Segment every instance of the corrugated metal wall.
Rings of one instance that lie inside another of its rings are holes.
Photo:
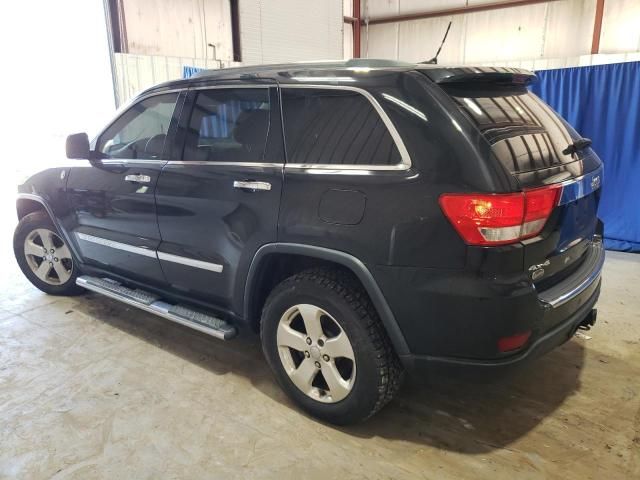
[[[206,49],[206,43],[213,42],[217,48],[216,56],[225,67],[266,63],[343,58],[343,54],[350,57],[352,52],[352,34],[349,26],[346,34],[349,43],[343,47],[343,0],[239,0],[242,63],[232,62],[231,26],[228,0],[190,0],[174,3],[163,0],[124,0],[129,53],[116,53],[114,57],[117,103],[121,106],[142,90],[164,81],[181,78],[183,66],[219,68],[221,64],[213,59],[212,49]],[[350,12],[351,0],[346,0],[344,8]],[[182,56],[171,56],[172,52],[187,52]]]
[[[451,16],[374,25],[363,28],[362,45],[363,56],[374,58],[389,58],[410,61],[421,61],[431,58],[437,49],[450,19],[453,24],[446,43],[440,55],[440,62],[452,64],[479,64],[551,58],[576,57],[590,54],[595,13],[596,0],[563,0],[537,4]],[[606,0],[600,46],[600,53],[620,53],[640,51],[640,0]],[[364,19],[392,15],[431,11],[490,2],[486,0],[364,0]]]
[[[231,36],[230,7],[229,0],[181,0],[177,1],[157,0],[121,0],[126,27],[127,53],[149,55],[201,58],[213,58],[213,49],[207,45],[210,43],[216,45],[216,57],[226,63],[233,59]]]
[[[343,7],[342,0],[239,0],[242,60],[246,65],[307,60],[332,59],[343,59]]]
[[[153,56],[129,54],[114,54],[114,65],[116,81],[116,90],[117,104],[121,105],[125,103],[143,90],[150,87],[163,82],[182,78],[183,67],[187,66],[212,69],[220,66],[218,62],[208,59],[181,57]],[[240,64],[232,62],[227,62],[226,67],[232,67]]]

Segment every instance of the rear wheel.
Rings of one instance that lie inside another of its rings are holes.
[[[328,269],[316,269],[303,272],[288,278],[275,288],[267,300],[262,315],[261,334],[264,353],[279,382],[290,397],[311,415],[336,424],[354,423],[368,418],[389,402],[399,388],[403,370],[374,309],[361,286],[345,273]]]
[[[24,274],[31,283],[44,292],[54,295],[74,295],[82,293],[84,290],[76,285],[75,281],[78,275],[78,271],[69,248],[58,232],[47,214],[43,212],[34,212],[21,219],[14,233],[14,254],[19,265]]]

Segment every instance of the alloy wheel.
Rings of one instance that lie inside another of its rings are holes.
[[[299,390],[315,400],[325,403],[336,403],[348,396],[354,385],[356,374],[356,367],[354,351],[348,336],[335,319],[322,308],[308,304],[300,304],[289,308],[282,316],[277,327],[277,344],[280,359],[286,373]]]
[[[64,241],[53,231],[43,228],[38,228],[29,233],[25,239],[24,244],[24,254],[28,264],[34,274],[42,281],[50,285],[61,285],[67,282],[72,275],[73,267],[73,263],[70,251]]]

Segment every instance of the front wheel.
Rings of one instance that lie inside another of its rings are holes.
[[[85,291],[75,283],[78,273],[78,269],[74,262],[70,249],[57,231],[48,215],[44,212],[34,212],[22,218],[15,230],[13,243],[16,260],[22,271],[29,281],[35,286],[46,293],[54,295],[76,295]]]
[[[285,280],[273,290],[266,302],[261,318],[261,335],[264,354],[284,390],[295,402],[312,415],[326,421],[341,425],[359,422],[371,416],[389,402],[399,388],[402,376],[402,368],[376,312],[362,287],[346,273],[330,269],[315,269],[302,272]]]

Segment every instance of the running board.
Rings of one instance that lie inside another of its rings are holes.
[[[139,289],[130,289],[111,279],[86,276],[76,278],[76,284],[84,288],[98,293],[170,320],[215,337],[226,340],[234,337],[237,333],[235,327],[220,319],[194,310],[186,306],[170,304],[161,300],[159,296]]]

